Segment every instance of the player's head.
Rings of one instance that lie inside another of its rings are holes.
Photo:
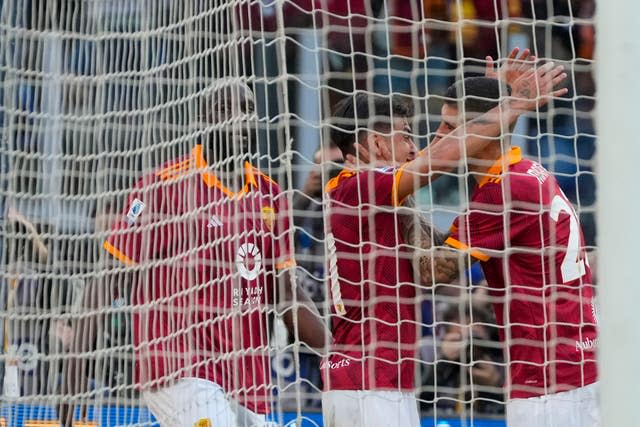
[[[434,142],[438,140],[466,122],[475,118],[489,111],[498,105],[501,97],[509,96],[511,93],[511,88],[506,84],[497,79],[485,77],[470,77],[458,81],[449,87],[445,95],[445,101],[441,111],[441,121],[437,130]]]
[[[208,156],[207,160],[210,164],[227,161],[232,158],[243,158],[250,152],[251,144],[255,144],[255,125],[252,120],[255,110],[255,102],[253,92],[244,82],[234,80],[225,83],[208,93],[204,98],[203,111],[203,118],[208,130],[204,139],[205,149]]]
[[[331,134],[331,141],[341,150],[345,159],[348,154],[356,155],[355,142],[360,143],[371,150],[373,144],[385,144],[393,154],[395,162],[406,162],[414,159],[418,151],[411,135],[412,130],[409,121],[413,113],[411,105],[403,102],[398,98],[394,97],[376,95],[359,92],[355,96],[346,98],[335,105],[333,116]]]

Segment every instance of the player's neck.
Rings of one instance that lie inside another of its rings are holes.
[[[243,188],[245,184],[245,180],[243,171],[243,167],[236,167],[232,169],[224,168],[216,171],[216,176],[225,187],[234,193],[238,192]]]
[[[243,159],[236,157],[229,157],[221,161],[213,162],[210,160],[216,158],[214,153],[207,151],[205,155],[205,159],[210,168],[222,185],[234,193],[236,193],[242,189],[245,184],[244,179],[244,163]]]
[[[468,161],[468,168],[476,182],[480,182],[486,175],[491,167],[503,156],[511,149],[510,140],[505,138],[502,142],[498,141],[490,143],[483,151],[474,155],[474,158]]]

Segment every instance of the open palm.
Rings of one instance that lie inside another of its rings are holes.
[[[536,56],[532,55],[529,49],[524,49],[520,54],[520,48],[517,47],[512,50],[504,63],[496,67],[496,61],[490,56],[485,57],[486,61],[485,77],[495,78],[507,83],[511,86],[522,76],[529,71],[534,68],[537,59]]]

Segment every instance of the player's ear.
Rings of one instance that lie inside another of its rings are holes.
[[[358,144],[362,147],[367,150],[367,152],[370,156],[375,154],[375,147],[374,142],[373,133],[368,130],[363,132],[358,139]]]
[[[372,156],[379,159],[381,151],[381,144],[384,144],[385,142],[384,138],[376,132],[368,132],[367,137],[367,147]]]

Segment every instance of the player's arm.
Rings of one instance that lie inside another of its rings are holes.
[[[314,303],[306,292],[297,282],[295,278],[295,268],[289,268],[279,272],[278,285],[278,304],[280,308],[278,311],[282,314],[284,322],[290,334],[297,339],[305,343],[312,348],[323,349],[330,341],[331,334],[321,316]]]
[[[277,313],[282,315],[284,323],[294,339],[299,340],[311,347],[320,349],[325,347],[330,334],[321,316],[312,300],[297,281],[295,275],[295,262],[292,242],[295,229],[291,226],[288,202],[283,193],[276,189],[274,202],[277,207],[277,217],[275,222],[274,235],[277,236],[274,251],[274,257],[273,261],[277,276],[276,290],[274,299],[277,304]]]
[[[505,99],[497,107],[457,128],[434,144],[432,144],[414,160],[403,165],[396,173],[396,201],[400,202],[420,188],[427,185],[440,173],[453,169],[464,154],[471,156],[483,149],[513,125],[521,114],[544,104],[551,98],[561,96],[567,93],[567,88],[553,89],[567,77],[562,66],[555,67],[551,61],[538,69],[532,69],[521,75],[514,83],[512,88],[513,92],[512,98]]]
[[[412,248],[412,262],[415,273],[419,276],[420,284],[426,287],[431,287],[438,283],[450,283],[458,278],[460,271],[466,271],[469,264],[469,257],[459,251],[444,245],[448,236],[436,228],[422,215],[417,213],[403,215],[400,222],[405,241]],[[405,207],[413,207],[413,198],[409,197],[404,203]]]

